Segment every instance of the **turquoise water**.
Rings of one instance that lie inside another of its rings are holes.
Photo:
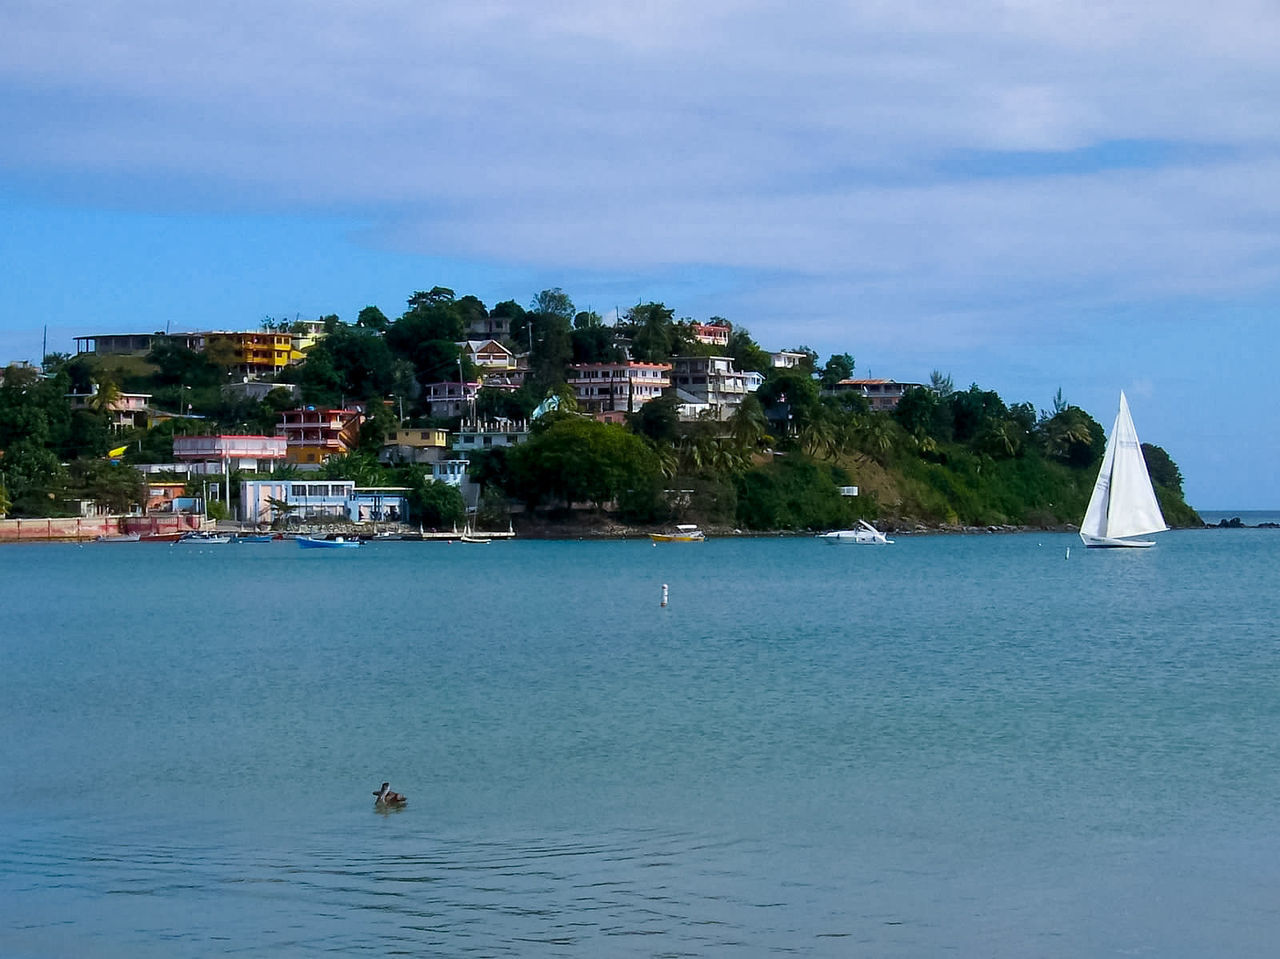
[[[459,956],[1272,956],[1280,935],[1280,631],[1276,626],[1276,530],[1170,531],[1149,551],[1085,551],[1072,534],[901,537],[893,547],[828,546],[810,539],[737,540],[655,547],[643,542],[379,543],[358,551],[300,551],[291,543],[197,547],[148,544],[1,548],[0,953],[3,957],[384,954]],[[385,778],[411,798],[403,812],[375,813],[370,794]]]

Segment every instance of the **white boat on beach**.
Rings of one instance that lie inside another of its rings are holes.
[[[1150,548],[1155,542],[1129,538],[1163,531],[1167,529],[1154,491],[1125,396],[1121,390],[1118,410],[1091,498],[1078,533],[1087,548]]]
[[[859,526],[853,529],[839,530],[818,534],[818,538],[831,545],[889,545],[895,542],[864,520],[859,520]]]

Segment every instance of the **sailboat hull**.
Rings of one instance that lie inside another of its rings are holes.
[[[1154,541],[1129,540],[1095,537],[1081,533],[1081,538],[1087,548],[1149,548],[1155,545]]]

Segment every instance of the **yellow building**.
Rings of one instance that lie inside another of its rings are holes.
[[[211,331],[203,333],[203,347],[206,352],[224,343],[230,346],[233,358],[227,364],[235,366],[243,375],[253,378],[274,373],[284,368],[294,361],[293,339],[290,333],[270,332],[249,332]]]
[[[381,462],[398,463],[423,463],[436,462],[445,456],[450,446],[449,434],[447,430],[436,428],[406,428],[402,427],[388,433],[379,456]]]

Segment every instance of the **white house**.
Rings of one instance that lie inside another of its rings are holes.
[[[354,522],[381,521],[401,521],[408,518],[407,489],[402,487],[381,487],[359,488],[351,480],[248,480],[241,483],[240,521],[264,524],[272,522],[281,511],[276,504],[285,505],[287,514],[304,521],[347,520]]]

